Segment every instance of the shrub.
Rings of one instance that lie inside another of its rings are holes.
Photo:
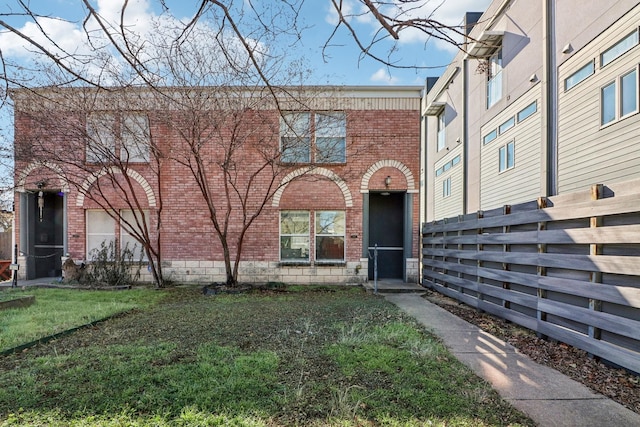
[[[142,260],[135,261],[134,257],[136,246],[130,249],[127,243],[122,250],[118,250],[115,240],[107,243],[102,242],[100,248],[94,249],[90,252],[90,263],[87,267],[87,270],[83,277],[83,282],[93,285],[98,284],[109,286],[129,286],[139,280]]]

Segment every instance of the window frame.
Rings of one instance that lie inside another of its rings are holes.
[[[443,199],[451,196],[452,188],[452,178],[453,177],[449,176],[447,178],[443,179],[442,184],[442,195]]]
[[[279,135],[280,164],[345,164],[347,160],[347,111],[287,111],[280,114]],[[295,147],[286,147],[283,143],[285,137],[294,140],[298,140]],[[337,153],[325,155],[322,153],[330,150],[326,148],[336,149]],[[321,125],[322,117],[328,118],[329,126]],[[325,138],[329,144],[321,143]],[[288,120],[287,117],[294,117],[293,121]],[[288,148],[292,153],[288,154]]]
[[[515,127],[516,123],[515,118],[516,117],[512,116],[510,118],[506,120],[498,126],[498,135],[502,135],[511,129]]]
[[[148,163],[150,160],[150,148],[151,142],[150,125],[148,115],[142,112],[136,112],[134,111],[121,114],[120,127],[120,160],[130,163]],[[136,123],[132,126],[126,124],[127,120],[135,119]],[[129,129],[142,130],[141,135],[134,132],[129,132]],[[136,120],[141,119],[145,122],[140,126],[141,123]],[[133,141],[133,144],[128,144],[129,139]],[[131,134],[131,138],[127,137]],[[134,155],[130,155],[133,151]]]
[[[148,259],[146,252],[144,249],[144,245],[135,239],[132,234],[127,231],[128,226],[123,222],[128,221],[133,223],[131,224],[135,227],[134,209],[121,209],[119,212],[119,240],[118,244],[120,253],[122,254],[127,243],[129,243],[129,239],[134,240],[134,247],[130,248],[133,253],[133,260],[146,262]],[[147,226],[149,226],[149,210],[139,210],[138,213],[144,216]],[[125,217],[130,212],[132,216],[131,221],[130,221]]]
[[[302,263],[306,264],[310,263],[311,243],[310,239],[311,227],[311,212],[308,210],[303,210],[296,209],[292,210],[281,210],[279,213],[279,258],[281,263]],[[306,232],[292,233],[283,233],[283,214],[288,213],[306,213],[307,227]],[[300,248],[293,248],[291,247],[287,248],[283,247],[283,237],[291,238],[290,246],[293,242],[293,238],[306,238],[306,258],[302,256],[300,257],[283,257],[283,249],[300,249],[300,254],[303,255],[304,247]]]
[[[313,160],[315,164],[342,164],[346,163],[346,113],[343,111],[336,111],[326,112],[322,111],[313,113],[314,119],[313,138],[313,146],[314,158]],[[320,145],[318,141],[320,138],[324,138],[333,140],[330,145],[332,147],[338,147],[339,151],[337,159],[332,159],[330,156],[328,161],[326,158],[321,158],[321,154]],[[318,125],[322,117],[330,117],[335,122],[327,127]]]
[[[486,93],[486,109],[489,109],[502,99],[503,80],[502,77],[503,68],[502,47],[500,47],[488,58]]]
[[[570,90],[579,84],[587,79],[595,73],[595,59],[591,59],[590,61],[574,72],[564,80],[564,88],[565,92]],[[584,70],[588,70],[590,67],[590,72],[587,74],[581,74]],[[576,77],[578,78],[574,81],[570,79]]]
[[[533,102],[529,104],[525,107],[518,111],[516,115],[517,121],[518,124],[522,122],[533,115],[538,111],[537,108],[537,100],[534,100]]]
[[[316,264],[331,263],[341,263],[345,262],[346,254],[346,212],[342,210],[314,210],[314,261]],[[342,240],[342,253],[340,258],[321,258],[319,255],[319,249],[321,245],[320,240],[327,238]],[[335,232],[333,233],[319,233],[319,215],[332,213],[342,221],[337,228],[341,228],[342,233]]]
[[[116,245],[116,229],[117,221],[104,209],[85,209],[85,256],[87,261],[91,261],[92,256],[91,251],[95,249],[99,250],[103,242],[107,244],[112,240]],[[107,222],[111,223],[111,231],[109,232],[104,231],[94,232],[90,232],[90,216],[93,214],[105,214],[102,220],[107,219]],[[93,244],[90,245],[90,237],[103,236],[111,237],[111,239],[105,238],[100,241],[97,245]]]
[[[445,111],[443,108],[437,116],[436,139],[436,151],[438,152],[442,150],[446,147],[446,122]]]
[[[483,145],[486,145],[497,139],[498,135],[498,130],[494,128],[494,129],[483,136]]]
[[[506,172],[515,168],[515,139],[507,142],[499,147],[498,162],[498,171],[500,174]],[[511,147],[511,150],[508,148]]]
[[[86,133],[85,148],[85,159],[86,163],[107,163],[116,158],[117,136],[116,130],[117,118],[115,112],[103,111],[95,111],[87,114],[85,120],[85,129]]]
[[[600,87],[599,113],[600,129],[605,128],[637,114],[640,112],[640,82],[639,78],[640,74],[640,66],[636,65],[631,69],[626,72],[619,75],[612,80],[610,80]],[[625,78],[634,74],[632,89],[635,90],[631,93],[625,93]],[[632,99],[634,106],[634,110],[625,111],[625,100]],[[605,112],[608,113],[607,117],[612,117],[605,122]]]
[[[631,32],[624,37],[620,39],[614,44],[599,55],[600,61],[600,68],[603,68],[617,59],[635,47],[640,43],[640,38],[639,29],[637,28],[632,32]],[[625,48],[625,42],[631,38],[635,38],[632,44]],[[605,62],[605,55],[609,53],[613,51],[614,55]],[[623,50],[617,50],[617,48],[621,48]]]

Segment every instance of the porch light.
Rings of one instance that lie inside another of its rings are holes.
[[[42,190],[42,189],[45,185],[45,181],[41,181],[37,183],[37,186],[39,190],[38,195],[38,201],[39,217],[39,221],[42,222],[43,220],[44,199],[44,194]]]
[[[385,179],[384,183],[386,188],[390,188],[388,187],[390,186],[392,181],[391,182],[391,177],[389,176],[388,175]]]

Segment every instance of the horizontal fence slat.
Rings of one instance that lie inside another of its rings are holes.
[[[589,282],[572,279],[560,278],[545,276],[541,276],[538,280],[538,286],[540,289],[574,295],[587,298],[596,299],[634,308],[640,308],[640,288],[636,288]]]
[[[534,245],[539,243],[548,244],[621,244],[640,243],[640,224],[631,226],[616,226],[592,228],[582,228],[562,230],[551,230],[501,233],[491,233],[430,237],[423,237],[423,244],[438,244],[442,245],[455,244],[519,244],[523,245],[528,244]]]
[[[575,346],[633,371],[640,372],[640,285],[640,197],[639,191],[626,191],[621,195],[597,199],[599,186],[594,186],[591,191],[576,197],[556,197],[474,213],[423,224],[422,248],[423,284],[471,306],[506,319],[542,334]]]
[[[640,256],[584,255],[541,253],[486,251],[457,250],[453,249],[440,249],[424,248],[423,255],[469,260],[494,262],[552,268],[556,268],[594,272],[622,274],[629,275],[640,275]]]
[[[539,305],[539,309],[545,313],[552,314],[587,325],[592,326],[634,339],[640,340],[640,329],[637,328],[637,321],[610,314],[558,302],[545,299],[541,299]]]

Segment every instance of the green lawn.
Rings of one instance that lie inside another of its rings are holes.
[[[157,301],[163,296],[162,292],[148,290],[112,291],[101,291],[31,288],[29,289],[3,289],[0,293],[0,300],[6,300],[28,295],[35,295],[35,303],[27,308],[20,308],[5,310],[0,310],[0,351],[5,351],[14,347],[90,323],[120,313],[136,308],[144,307]]]
[[[294,292],[261,292],[256,294],[204,296],[196,289],[183,288],[167,291],[168,297],[142,308],[29,350],[0,358],[0,426],[20,425],[171,426],[279,426],[283,425],[342,426],[464,426],[533,425],[531,421],[501,400],[493,390],[450,355],[440,342],[382,298],[355,288],[315,288]],[[157,301],[158,291],[132,291],[133,301]]]

